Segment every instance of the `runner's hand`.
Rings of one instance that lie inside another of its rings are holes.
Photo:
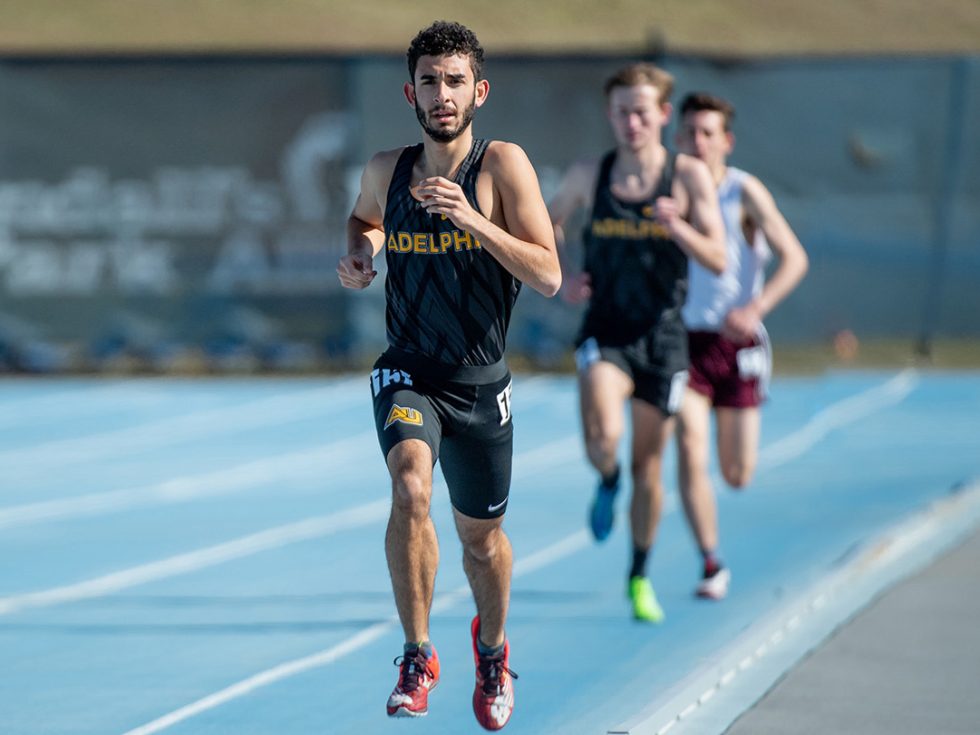
[[[761,321],[758,309],[751,304],[744,305],[746,306],[733,308],[727,315],[721,331],[725,337],[735,342],[745,342],[753,340],[759,332]]]
[[[340,281],[344,287],[354,289],[362,289],[367,287],[377,275],[377,271],[373,269],[373,258],[369,255],[361,253],[343,255],[338,264],[337,271]]]
[[[578,304],[586,301],[591,298],[592,293],[590,273],[583,272],[573,276],[567,277],[563,279],[563,284],[560,292],[563,299],[566,303],[573,304]]]
[[[673,234],[676,232],[676,227],[677,223],[683,220],[677,200],[672,197],[658,197],[654,204],[654,215],[656,220],[665,227]]]
[[[443,177],[433,177],[421,180],[413,192],[428,213],[444,215],[459,229],[469,231],[471,225],[475,223],[477,218],[481,217],[468,202],[462,189],[458,184]]]

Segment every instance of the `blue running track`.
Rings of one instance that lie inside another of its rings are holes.
[[[442,547],[431,633],[441,656],[443,676],[424,721],[388,721],[383,707],[398,673],[391,661],[402,649],[383,552],[389,485],[374,434],[366,376],[331,379],[87,380],[7,380],[0,382],[0,729],[4,735],[269,734],[482,733],[469,710],[474,678],[467,625],[474,611],[463,574],[444,485],[437,484],[433,512]],[[622,493],[612,537],[597,546],[586,532],[586,513],[595,481],[581,450],[574,381],[569,377],[517,377],[514,392],[516,440],[514,482],[506,525],[517,559],[508,632],[519,677],[510,735],[601,733],[647,707],[775,606],[824,577],[856,548],[980,474],[980,374],[901,371],[840,373],[777,379],[764,412],[761,462],[753,486],[740,493],[719,487],[723,556],[734,572],[731,596],[720,604],[693,598],[701,563],[677,505],[673,450],[667,464],[667,510],[649,571],[668,618],[660,627],[632,622],[625,594],[628,546]]]

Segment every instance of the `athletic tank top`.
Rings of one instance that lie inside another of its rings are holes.
[[[628,344],[658,328],[682,328],[680,311],[685,299],[687,280],[687,256],[670,237],[668,231],[654,219],[654,202],[658,197],[671,195],[677,155],[668,153],[658,185],[649,198],[638,203],[619,200],[611,190],[611,173],[617,152],[611,151],[602,159],[597,179],[592,214],[584,232],[585,270],[591,276],[592,296],[585,314],[578,344],[593,336],[602,344],[617,346]]]
[[[405,149],[399,157],[389,186],[384,216],[384,225],[387,271],[386,284],[386,322],[388,344],[401,351],[425,357],[434,362],[455,366],[488,366],[502,361],[510,317],[521,283],[497,262],[471,233],[459,229],[444,215],[427,213],[410,192],[413,165],[424,148],[419,144]],[[475,140],[454,178],[475,210],[479,211],[476,193],[476,180],[489,142],[484,140]]]
[[[726,267],[722,274],[717,275],[692,260],[689,265],[689,292],[683,311],[684,322],[689,329],[703,331],[719,331],[728,312],[733,308],[745,305],[761,292],[764,282],[764,270],[771,256],[771,251],[761,231],[756,231],[753,242],[749,243],[744,235],[743,222],[742,192],[747,173],[734,167],[729,167],[718,188],[719,201],[725,230],[726,248]]]

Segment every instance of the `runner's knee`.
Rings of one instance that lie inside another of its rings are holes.
[[[743,461],[731,461],[722,464],[722,474],[727,484],[734,489],[741,489],[747,486],[751,480],[754,473],[754,465]]]
[[[460,538],[464,553],[479,562],[484,563],[490,561],[499,553],[503,539],[503,531],[499,524],[486,532],[474,533],[461,533]]]
[[[431,487],[427,478],[420,472],[407,469],[395,473],[392,482],[392,497],[394,509],[414,517],[423,517],[429,514],[431,495]]]
[[[705,436],[689,429],[677,433],[676,438],[679,453],[681,460],[685,462],[688,467],[695,468],[703,463],[707,462],[707,442]]]
[[[616,455],[619,437],[614,435],[613,432],[598,429],[589,432],[586,439],[587,451],[590,458],[594,463],[600,463]]]

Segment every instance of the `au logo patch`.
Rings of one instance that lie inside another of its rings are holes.
[[[386,429],[396,422],[400,422],[412,425],[417,425],[421,426],[423,423],[423,418],[421,412],[414,408],[410,407],[402,407],[397,404],[393,404],[386,420],[384,428]]]
[[[647,205],[642,208],[641,212],[644,217],[651,218],[654,216],[654,209],[652,205]]]

